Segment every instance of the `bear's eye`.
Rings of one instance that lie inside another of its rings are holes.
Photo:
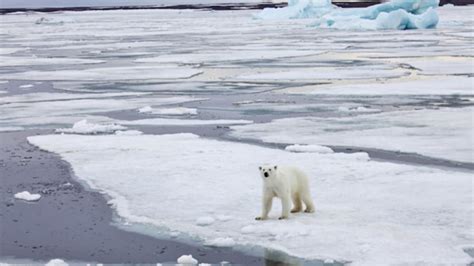
[[[271,169],[268,170],[271,172]]]

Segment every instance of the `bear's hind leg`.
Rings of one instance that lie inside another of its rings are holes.
[[[304,212],[309,213],[311,213],[315,211],[315,209],[314,204],[312,200],[309,192],[307,193],[303,193],[302,198],[303,201],[306,206],[306,208]]]
[[[291,209],[291,213],[296,213],[302,211],[302,203],[301,198],[299,194],[300,193],[294,193],[296,194],[292,195],[293,208]]]

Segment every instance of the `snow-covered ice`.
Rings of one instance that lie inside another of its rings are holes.
[[[207,216],[203,216],[205,217],[199,217],[196,221],[196,225],[201,226],[207,226],[213,224],[215,221],[215,219],[211,217]]]
[[[191,134],[151,135],[127,136],[105,135],[86,136],[82,135],[51,135],[28,137],[31,143],[43,149],[58,153],[71,164],[76,175],[94,189],[102,191],[112,198],[118,215],[133,223],[146,223],[160,227],[164,226],[202,239],[204,243],[220,238],[232,238],[238,245],[257,245],[281,250],[300,257],[352,261],[355,265],[433,263],[465,264],[472,260],[462,249],[472,246],[472,177],[470,173],[448,171],[432,168],[380,162],[368,160],[366,154],[316,153],[295,153],[245,144],[205,139]],[[260,222],[253,220],[260,210],[261,182],[258,175],[258,165],[265,162],[297,165],[309,174],[314,199],[317,207],[315,214],[296,214],[286,221],[277,220],[279,208],[275,208],[268,221]],[[231,215],[233,219],[226,221],[215,220],[211,225],[202,226],[196,225],[196,218],[212,211],[213,215]]]
[[[54,259],[53,259],[49,261],[44,265],[46,266],[66,266],[70,265],[63,260],[58,258]]]
[[[177,259],[177,263],[179,264],[190,265],[196,265],[198,264],[198,260],[197,260],[191,255],[182,255]]]
[[[193,108],[180,107],[170,108],[162,108],[156,109],[149,106],[146,106],[139,109],[138,108],[138,112],[143,113],[147,113],[159,115],[196,115],[197,113],[197,109]]]
[[[14,196],[15,198],[27,201],[38,201],[41,197],[41,195],[39,194],[33,194],[28,191],[24,191],[14,194]]]
[[[109,133],[117,131],[126,129],[126,127],[119,125],[111,123],[112,124],[98,124],[89,122],[85,119],[84,119],[73,124],[72,128],[62,128],[56,129],[56,132],[64,133],[83,134]]]
[[[313,117],[287,118],[275,120],[269,123],[256,124],[239,126],[233,126],[232,135],[241,138],[259,139],[265,142],[347,146],[363,147],[417,153],[428,156],[466,162],[474,162],[473,153],[474,144],[472,139],[474,108],[468,107],[464,108],[443,108],[431,110],[397,111],[374,114],[363,114],[353,117],[339,117],[327,118]]]
[[[223,247],[231,247],[235,245],[236,244],[234,240],[234,239],[227,237],[220,237],[222,238],[217,238],[209,241],[204,244],[208,246]]]
[[[294,145],[290,145],[285,147],[285,150],[293,152],[305,152],[324,153],[333,153],[333,150],[330,148],[324,146],[318,145],[302,145],[296,144]]]
[[[225,119],[209,120],[189,119],[155,118],[151,118],[149,119],[145,119],[126,121],[125,120],[119,121],[120,124],[125,125],[154,125],[177,126],[186,126],[207,125],[227,125],[246,124],[250,124],[254,121],[240,119],[236,120]]]

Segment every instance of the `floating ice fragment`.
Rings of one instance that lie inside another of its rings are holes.
[[[199,217],[196,221],[196,225],[202,226],[206,226],[210,225],[214,223],[215,219],[211,217]]]
[[[120,130],[115,132],[115,135],[126,136],[134,136],[143,134],[144,133],[138,130]]]
[[[17,193],[13,196],[17,199],[19,199],[27,201],[38,201],[41,197],[41,195],[39,194],[31,194],[31,193],[27,191],[24,191],[22,192]]]
[[[229,237],[224,237],[222,238],[217,238],[213,240],[209,241],[205,244],[206,246],[223,247],[231,247],[235,245],[235,240]]]
[[[296,144],[294,145],[290,145],[285,148],[285,150],[293,152],[303,152],[322,153],[333,153],[334,151],[330,148],[324,146],[316,145],[302,145]]]
[[[198,260],[197,260],[190,255],[182,255],[177,259],[177,263],[182,264],[189,264],[194,265],[198,264]]]
[[[126,127],[120,125],[112,124],[97,124],[88,122],[87,119],[85,119],[74,123],[74,124],[72,128],[62,128],[56,129],[56,132],[64,133],[83,134],[90,134],[105,133],[114,132],[114,131],[126,129]]]
[[[45,266],[68,266],[68,265],[64,260],[56,258],[57,259],[53,259],[46,263]]]

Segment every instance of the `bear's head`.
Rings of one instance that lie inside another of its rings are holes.
[[[265,179],[274,177],[278,168],[277,165],[270,166],[270,165],[259,166],[260,173],[262,178]]]

